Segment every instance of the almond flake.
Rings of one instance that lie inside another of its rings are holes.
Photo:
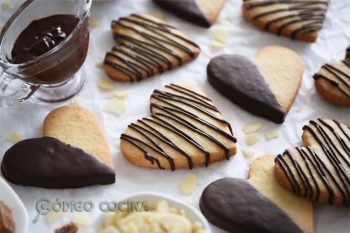
[[[6,140],[13,143],[16,143],[22,140],[22,138],[23,138],[21,134],[17,132],[13,132],[6,136]]]
[[[211,49],[214,51],[220,50],[225,47],[225,44],[222,43],[215,40],[213,40],[211,45]]]
[[[99,26],[100,24],[100,23],[96,18],[92,17],[90,17],[89,22],[90,29],[91,28],[95,28]]]
[[[274,139],[279,137],[279,132],[275,130],[271,130],[273,131],[269,131],[264,133],[266,140],[269,140]]]
[[[263,126],[264,125],[260,122],[251,122],[253,123],[249,123],[243,126],[243,129],[242,129],[245,134],[247,134],[259,131]]]
[[[106,78],[104,79],[99,80],[98,84],[97,82],[97,86],[101,89],[106,90],[114,90],[115,88],[115,83],[111,80],[109,78]]]
[[[252,133],[248,135],[247,134],[246,140],[246,144],[249,146],[253,145],[260,141],[261,137],[262,136],[258,133]]]
[[[149,15],[153,15],[152,16],[157,18],[161,20],[164,20],[165,17],[164,12],[160,11],[155,11],[153,12]]]
[[[117,91],[113,93],[113,97],[121,98],[125,98],[129,96],[130,95],[130,91],[126,90],[122,91]]]
[[[99,62],[95,64],[95,67],[100,69],[104,69],[104,64],[101,62]]]
[[[76,224],[81,227],[89,227],[91,225],[91,221],[89,216],[85,213],[81,213],[80,212],[76,213],[73,213],[72,216],[72,222]]]
[[[213,38],[214,40],[223,44],[226,44],[226,42],[228,38],[228,32],[224,29],[217,29],[213,34]]]
[[[5,11],[9,9],[10,9],[10,2],[6,0],[7,1],[4,1],[1,5],[1,9]]]
[[[248,149],[242,148],[241,150],[243,155],[247,158],[251,158],[254,157],[254,152]]]
[[[198,185],[198,181],[197,177],[193,174],[189,173],[190,174],[186,174],[185,178],[181,181],[179,185],[181,193],[184,195],[190,195],[194,192]]]
[[[104,108],[104,111],[112,114],[116,116],[118,116],[122,114],[126,111],[126,106],[125,99],[123,98],[113,97],[115,98],[110,99],[107,103]]]
[[[57,211],[50,211],[46,216],[46,220],[48,224],[51,224],[57,221],[63,217],[64,213],[61,211],[55,212]]]

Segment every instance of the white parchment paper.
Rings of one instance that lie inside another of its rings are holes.
[[[323,28],[316,43],[311,44],[280,37],[258,30],[243,20],[241,13],[241,0],[228,0],[220,16],[219,22],[209,29],[198,27],[165,12],[165,20],[180,29],[201,46],[202,52],[197,60],[183,67],[139,83],[129,84],[117,83],[116,90],[127,90],[131,93],[127,100],[127,110],[121,116],[115,116],[102,111],[112,94],[97,88],[97,82],[106,75],[94,65],[102,61],[106,52],[114,45],[110,28],[111,20],[133,13],[150,13],[161,10],[149,0],[114,0],[98,1],[94,0],[91,16],[99,21],[99,26],[91,30],[91,39],[88,57],[82,69],[83,74],[86,78],[86,83],[77,100],[82,105],[87,107],[96,113],[103,124],[112,153],[118,181],[113,185],[69,190],[51,190],[11,185],[23,201],[28,211],[31,221],[37,214],[35,206],[37,201],[43,198],[53,200],[90,200],[96,202],[95,211],[88,213],[93,222],[101,214],[97,205],[102,201],[117,201],[124,196],[135,192],[154,191],[167,194],[198,206],[198,201],[203,189],[211,182],[221,177],[234,177],[245,178],[252,159],[245,158],[239,149],[248,147],[245,143],[242,128],[246,123],[257,121],[264,122],[263,132],[277,129],[280,133],[280,138],[269,141],[263,140],[249,148],[258,156],[269,152],[280,153],[288,148],[301,145],[302,126],[312,119],[319,118],[333,118],[345,123],[350,121],[350,110],[334,106],[326,102],[316,93],[312,76],[326,62],[343,59],[346,47],[350,44],[350,0],[331,0]],[[233,159],[207,168],[201,168],[190,171],[180,170],[174,172],[144,169],[133,166],[124,159],[119,149],[119,137],[128,124],[139,118],[149,115],[149,97],[153,90],[169,83],[184,83],[196,85],[204,91],[222,112],[225,119],[231,123],[238,140],[238,153]],[[218,54],[229,53],[237,53],[253,59],[258,49],[270,44],[281,45],[292,49],[300,54],[305,64],[305,70],[301,90],[283,125],[278,125],[254,116],[241,109],[222,96],[207,83],[206,67],[210,59]],[[20,132],[24,138],[41,137],[43,119],[50,110],[70,102],[51,105],[25,103],[18,107],[0,110],[0,159],[8,148],[14,144],[5,140],[6,136],[13,132]],[[315,206],[315,233],[350,233],[350,209],[325,206]],[[70,221],[72,213],[66,213],[62,218],[50,226],[42,216],[36,224],[30,223],[29,232],[52,232],[56,228]],[[191,196],[183,196],[178,189],[179,183],[189,171],[199,178],[199,186]],[[211,44],[214,32],[219,29],[227,30],[229,37],[226,47],[219,51],[212,51]],[[2,26],[16,5],[17,1],[10,1],[10,9],[6,10],[0,8],[0,26]],[[213,233],[223,232],[213,226]],[[81,228],[80,232],[89,232],[89,228]]]

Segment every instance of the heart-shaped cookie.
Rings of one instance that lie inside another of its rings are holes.
[[[285,211],[296,224],[306,233],[313,233],[313,206],[312,202],[303,198],[297,196],[280,186],[276,177],[274,173],[274,160],[276,156],[272,154],[257,157],[251,164],[249,171],[248,178],[248,182],[253,185],[256,189],[273,202],[280,208]]]
[[[226,1],[227,0],[217,0],[213,1],[201,0],[183,0],[179,1],[169,0],[154,0],[154,2],[164,9],[169,10],[169,12],[173,13],[184,19],[204,27],[210,27],[216,20],[218,16]]]
[[[87,109],[76,105],[71,105],[67,106],[61,107],[50,112],[45,118],[43,126],[44,136],[56,138],[66,143],[83,150],[87,153],[95,157],[100,161],[108,166],[113,167],[111,154],[102,128],[97,118],[94,113]]]
[[[120,147],[125,158],[135,165],[142,167],[166,169],[187,168],[206,166],[217,161],[227,159],[236,153],[236,140],[233,135],[230,124],[226,121],[222,119],[221,114],[217,108],[213,105],[212,101],[195,88],[188,86],[171,84],[166,86],[161,90],[155,90],[151,97],[151,116],[146,118],[141,119],[134,123],[130,124],[121,137]]]
[[[314,75],[315,83],[316,88],[321,95],[327,100],[339,105],[346,106],[350,106],[350,46],[347,50],[345,59],[341,61],[323,65],[319,72]]]
[[[140,81],[149,77],[165,72],[195,59],[200,54],[200,47],[190,40],[182,33],[174,27],[152,16],[135,14],[132,14],[128,16],[112,22],[112,29],[115,40],[117,44],[112,50],[106,54],[104,61],[104,67],[109,77],[118,81],[129,82]]]
[[[328,6],[328,0],[310,0],[306,1],[284,0],[244,0],[242,8],[243,14],[246,20],[258,27],[265,30],[278,35],[282,35],[290,38],[309,42],[313,42],[317,39],[318,33],[321,29],[323,24]]]
[[[275,174],[280,184],[289,190],[300,196],[318,203],[324,203],[328,202],[331,205],[339,205],[350,206],[350,129],[349,127],[334,120],[325,120],[319,119],[314,121],[310,121],[309,125],[303,127],[304,131],[302,137],[306,147],[296,148],[287,150],[283,153],[277,156],[275,163]]]
[[[97,159],[81,150],[64,143],[57,139],[49,137],[29,139],[17,143],[5,153],[1,166],[2,173],[6,179],[14,183],[27,186],[35,186],[47,188],[76,188],[99,184],[111,184],[115,182],[115,172],[108,166],[102,163]]]
[[[278,207],[269,199],[264,196],[259,192],[250,184],[244,180],[233,178],[223,178],[212,183],[206,187],[202,194],[200,201],[200,208],[205,217],[213,224],[229,232],[240,233],[296,233],[301,233],[303,232],[289,217],[285,212]]]
[[[255,64],[243,57],[238,55],[223,55],[213,58],[208,65],[207,70],[209,83],[222,94],[241,107],[252,113],[266,118],[277,123],[282,123],[285,117],[293,103],[300,87],[303,73],[303,63],[298,54],[286,48],[278,46],[268,46],[259,50],[255,60]]]

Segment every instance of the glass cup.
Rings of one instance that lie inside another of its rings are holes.
[[[0,35],[0,65],[2,69],[0,72],[0,107],[13,106],[30,98],[33,102],[39,101],[51,103],[67,100],[79,92],[84,83],[84,79],[78,71],[85,61],[88,49],[89,39],[89,27],[88,22],[91,5],[91,0],[27,0],[11,17],[4,26]],[[11,62],[11,55],[12,49],[16,40],[20,34],[32,21],[53,15],[72,15],[80,19],[72,32],[60,43],[47,52],[25,63],[17,64]]]

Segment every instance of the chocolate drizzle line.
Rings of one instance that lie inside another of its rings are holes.
[[[161,147],[162,143],[173,149],[185,157],[188,162],[188,168],[193,169],[193,163],[191,155],[181,148],[183,145],[177,145],[171,141],[167,134],[174,134],[202,152],[205,157],[205,166],[208,166],[210,162],[210,153],[205,145],[196,141],[196,139],[187,133],[189,131],[202,137],[212,142],[222,149],[226,159],[230,158],[230,150],[223,142],[212,135],[205,129],[209,129],[214,131],[218,134],[234,143],[237,141],[233,134],[229,123],[214,114],[213,112],[219,113],[216,107],[211,103],[210,99],[187,88],[175,84],[165,85],[166,90],[155,90],[150,98],[158,101],[151,104],[151,109],[152,115],[148,118],[144,118],[128,126],[141,137],[132,136],[125,133],[121,135],[121,139],[126,141],[132,144],[144,153],[146,159],[150,161],[153,165],[155,162],[160,169],[164,169],[161,165],[159,160],[149,150],[157,153],[164,158],[168,160],[171,170],[175,170],[176,168],[170,152],[168,152]],[[201,118],[188,110],[189,108],[201,113],[219,123],[225,124],[231,132],[229,133],[221,129],[210,122]]]
[[[277,23],[281,23],[280,24],[276,31],[276,34],[281,35],[285,29],[300,23],[300,26],[296,27],[292,30],[291,37],[295,39],[299,33],[306,34],[313,33],[319,31],[322,27],[328,3],[327,1],[315,0],[266,0],[261,1],[255,0],[245,0],[243,6],[247,10],[251,10],[257,8],[261,8],[268,7],[272,5],[280,5],[281,7],[276,9],[263,11],[263,12],[255,15],[252,19],[254,21],[261,19],[265,17],[270,17],[276,14],[284,12],[285,14],[281,16],[276,16],[266,22],[264,29],[269,30],[271,26]],[[320,5],[324,5],[324,7],[320,7]]]
[[[180,52],[176,52],[173,48],[186,54],[193,59],[197,56],[190,47],[200,48],[196,44],[182,36],[173,32],[176,29],[168,24],[152,20],[140,15],[133,14],[128,17],[124,17],[112,22],[112,29],[117,27],[123,29],[116,33],[114,30],[114,37],[118,45],[112,49],[112,51],[107,53],[104,62],[104,64],[109,66],[128,76],[130,81],[139,81],[145,78],[155,75],[156,71],[159,73],[169,70],[178,65],[182,65],[184,63],[183,56]],[[132,31],[130,34],[124,31]],[[177,62],[172,61],[173,57]],[[137,28],[142,27],[142,30]]]
[[[349,70],[348,71],[347,73],[341,70],[333,65],[329,64],[322,66],[321,70],[323,69],[327,71],[330,75],[325,75],[320,73],[316,73],[314,76],[315,80],[319,79],[323,79],[329,82],[333,86],[335,87],[346,96],[350,98],[350,59],[346,59],[341,62],[347,67],[345,68]]]
[[[316,121],[310,121],[310,125],[304,126],[303,130],[308,131],[314,139],[316,144],[309,147],[301,148],[297,148],[293,150],[286,150],[284,153],[277,156],[276,161],[280,166],[285,174],[291,186],[294,193],[314,201],[319,201],[320,195],[320,183],[323,183],[328,192],[328,202],[331,206],[334,202],[335,194],[335,189],[338,189],[342,195],[343,205],[349,207],[350,203],[350,137],[340,123],[334,120],[330,121],[319,119]],[[318,148],[317,153],[314,149]],[[333,168],[335,172],[332,172]]]

